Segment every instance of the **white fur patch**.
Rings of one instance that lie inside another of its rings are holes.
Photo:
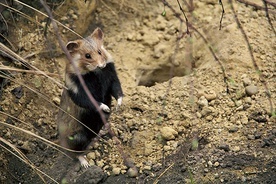
[[[96,69],[96,67],[91,64],[89,64],[85,67],[90,71],[92,71]]]
[[[110,112],[110,108],[106,105],[102,103],[100,105],[100,109],[104,111],[105,112],[109,113]]]
[[[76,84],[71,80],[68,74],[65,75],[65,80],[66,86],[67,86],[69,90],[72,90],[76,95],[78,93],[78,89]]]

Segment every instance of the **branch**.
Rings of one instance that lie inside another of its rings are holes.
[[[220,26],[219,30],[221,30],[222,26],[222,22],[223,18],[225,12],[223,4],[221,0],[219,0],[219,4],[220,4],[222,8],[222,12],[220,22]]]

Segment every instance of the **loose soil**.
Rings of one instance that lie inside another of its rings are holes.
[[[110,121],[112,129],[122,144],[122,150],[129,155],[138,169],[138,177],[129,177],[130,172],[123,162],[119,148],[107,133],[89,150],[87,157],[93,166],[86,170],[71,158],[63,155],[57,148],[25,131],[31,132],[55,143],[57,139],[56,117],[63,84],[63,73],[66,59],[58,45],[50,25],[46,39],[43,34],[43,28],[20,17],[9,31],[9,38],[18,50],[18,54],[35,67],[48,74],[56,74],[49,77],[38,74],[23,72],[10,72],[11,79],[0,81],[3,86],[1,90],[1,128],[0,179],[1,183],[55,183],[43,174],[46,174],[59,183],[211,183],[276,183],[276,115],[271,110],[271,101],[275,108],[276,88],[276,37],[264,11],[255,9],[237,2],[233,3],[238,17],[249,40],[259,71],[255,68],[245,39],[236,23],[230,5],[224,0],[225,12],[220,30],[221,7],[217,0],[199,1],[194,2],[194,11],[190,13],[184,8],[190,23],[208,40],[207,44],[194,29],[190,29],[191,35],[185,34],[177,41],[179,34],[186,31],[186,26],[177,19],[168,7],[164,7],[162,2],[138,0],[134,2],[100,1],[97,5],[92,1],[65,2],[55,9],[54,15],[57,19],[83,36],[87,36],[98,26],[102,28],[105,34],[105,45],[115,59],[115,63],[125,96],[121,108],[117,111],[113,110]],[[65,43],[78,37],[60,26],[61,35]],[[2,57],[0,61],[4,64],[25,70],[21,63],[11,61],[6,57]],[[276,9],[269,5],[271,22],[275,29]],[[32,164],[22,162],[16,148],[23,152]],[[45,26],[46,19],[41,16],[35,18]],[[177,12],[179,8],[176,1],[170,3]],[[268,87],[270,94],[269,99],[264,84]],[[219,61],[212,56],[211,47]],[[263,6],[261,0],[256,4]],[[166,11],[165,16],[160,15]]]

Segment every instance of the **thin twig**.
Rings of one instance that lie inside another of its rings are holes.
[[[175,163],[173,163],[165,169],[156,179],[153,184],[157,184],[158,183],[160,178],[172,167],[173,167]]]
[[[180,3],[179,4],[179,0],[177,0],[177,2],[181,12],[182,12],[185,18],[186,22],[186,29],[187,27],[186,33],[189,34],[190,34],[189,30],[189,26],[188,23],[189,25],[188,19]]]
[[[223,0],[219,0],[219,2],[222,8],[222,12],[220,20],[220,26],[219,30],[221,30],[222,26],[222,22],[225,11],[224,8],[222,1]]]
[[[0,64],[0,70],[14,71],[17,72],[28,73],[40,75],[45,75],[40,72],[41,71],[31,70],[27,70],[15,68],[5,66],[1,66]],[[47,76],[51,76],[56,77],[60,75],[52,73],[44,72]]]

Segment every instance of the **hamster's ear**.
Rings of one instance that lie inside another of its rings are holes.
[[[74,52],[72,51],[78,50],[78,49],[80,46],[80,44],[76,41],[71,41],[67,43],[66,47],[69,52]]]
[[[103,41],[104,35],[103,31],[99,28],[99,27],[95,29],[91,35],[92,38],[98,40]]]

